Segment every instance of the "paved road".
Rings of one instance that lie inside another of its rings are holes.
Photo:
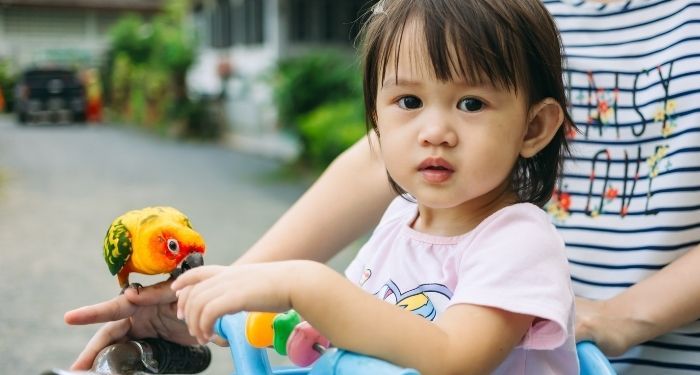
[[[36,374],[54,367],[67,367],[94,332],[96,326],[72,327],[63,324],[63,313],[72,308],[108,299],[118,293],[119,287],[103,262],[101,245],[105,231],[113,218],[128,210],[153,205],[171,205],[188,214],[195,228],[202,233],[208,244],[207,263],[228,264],[256,240],[303,191],[304,183],[276,178],[279,166],[276,162],[238,153],[232,150],[212,145],[164,140],[125,128],[105,126],[18,126],[4,116],[0,120],[0,260],[0,374]],[[205,374],[225,374],[233,371],[226,349],[213,347],[214,361]],[[345,255],[334,264],[342,266]]]

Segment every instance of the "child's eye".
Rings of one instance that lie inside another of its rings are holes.
[[[463,111],[470,112],[475,112],[480,110],[484,107],[484,103],[481,100],[473,98],[464,98],[459,101],[457,108]]]
[[[416,109],[422,107],[422,101],[418,98],[414,96],[405,96],[400,98],[397,102],[400,108],[405,109]]]

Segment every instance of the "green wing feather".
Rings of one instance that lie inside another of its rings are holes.
[[[131,255],[132,251],[132,245],[130,233],[122,221],[118,219],[112,224],[108,230],[104,240],[104,258],[112,275],[116,275],[122,268]]]

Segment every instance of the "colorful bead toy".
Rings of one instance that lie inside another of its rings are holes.
[[[330,341],[321,335],[319,331],[314,328],[307,322],[303,321],[295,327],[287,342],[287,354],[291,362],[300,367],[305,367],[314,363],[330,346]]]
[[[249,313],[246,319],[245,330],[246,339],[251,346],[258,348],[272,347],[279,355],[288,355],[291,362],[298,366],[304,367],[313,364],[330,346],[330,342],[307,322],[302,320],[301,316],[294,310],[290,310],[284,313],[254,312]]]
[[[289,310],[288,312],[279,314],[273,319],[273,346],[276,352],[281,355],[287,355],[286,345],[289,337],[294,329],[301,321],[300,315],[295,310]]]
[[[246,338],[250,345],[257,348],[265,348],[273,345],[273,320],[278,313],[260,312],[252,312],[247,315],[245,332]]]

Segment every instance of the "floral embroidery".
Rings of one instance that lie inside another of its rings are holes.
[[[657,177],[659,173],[659,165],[661,161],[666,155],[668,151],[669,146],[660,146],[653,155],[647,158],[646,162],[649,168],[649,176],[652,178]],[[667,163],[667,166],[670,166],[670,163]]]
[[[551,199],[545,207],[548,213],[557,221],[562,222],[566,220],[570,215],[571,197],[569,193],[562,192],[555,190],[552,195]]]
[[[599,89],[596,95],[597,105],[594,111],[592,111],[589,117],[589,123],[596,121],[604,125],[611,124],[614,119],[615,113],[614,108],[612,104],[616,102],[618,95],[618,90],[607,90]]]
[[[597,218],[604,210],[605,206],[613,202],[619,195],[619,189],[613,186],[609,186],[603,195],[604,200],[602,201],[600,206],[596,206],[590,213],[591,218]]]
[[[666,138],[671,135],[677,126],[677,117],[676,112],[677,102],[674,100],[667,100],[665,107],[658,108],[654,116],[654,121],[662,123],[661,133],[664,138]]]
[[[605,193],[605,197],[606,201],[610,202],[612,201],[618,196],[619,192],[617,188],[613,187],[609,187]]]

